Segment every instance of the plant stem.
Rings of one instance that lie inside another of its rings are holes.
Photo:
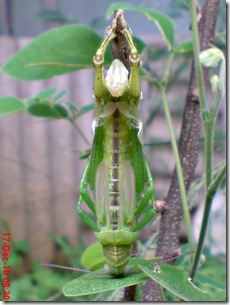
[[[82,131],[78,126],[74,120],[69,119],[69,120],[81,136],[83,140],[84,140],[87,145],[90,145],[90,143]]]
[[[216,193],[217,189],[219,186],[226,172],[226,163],[222,168],[220,172],[216,178],[209,187],[208,192],[210,196],[214,194],[215,196],[215,191]]]
[[[198,160],[199,146],[199,140],[201,129],[200,100],[197,91],[195,72],[195,63],[192,66],[188,91],[186,98],[185,108],[182,123],[181,133],[179,143],[181,157],[188,158],[182,164],[186,189],[189,189]],[[178,248],[178,235],[179,235],[182,210],[181,198],[173,197],[173,194],[177,192],[178,188],[178,184],[177,173],[174,171],[171,181],[166,201],[166,208],[164,212],[161,216],[160,230],[157,245],[156,255],[165,258],[171,257],[170,254],[171,252],[175,253]],[[218,9],[219,4],[219,0],[205,0],[202,12],[202,17],[199,24],[201,46],[203,50],[209,47],[209,45],[213,40]],[[150,301],[160,301],[160,297],[154,281],[148,280],[144,288],[144,291],[141,300],[145,302]],[[208,74],[206,69],[203,77],[207,80]],[[204,102],[203,105],[207,105]]]
[[[202,225],[200,234],[197,248],[196,253],[190,274],[193,281],[194,280],[198,267],[199,262],[203,247],[203,245],[205,237],[208,224],[209,217],[213,198],[225,174],[226,170],[226,163],[221,170],[219,174],[214,181],[210,186],[207,191],[205,204],[205,208],[203,216]]]
[[[193,249],[193,244],[192,237],[191,224],[190,217],[187,200],[186,193],[183,176],[181,164],[178,149],[175,135],[174,131],[171,117],[168,106],[166,100],[165,92],[165,88],[161,86],[160,93],[161,91],[162,102],[169,129],[171,139],[172,147],[174,154],[175,159],[179,185],[182,201],[185,220],[188,237],[189,249],[191,252]]]
[[[164,74],[161,84],[163,84],[165,87],[168,82],[168,80],[169,76],[172,63],[174,56],[175,55],[174,52],[171,52],[169,57],[168,61]]]
[[[161,83],[160,90],[162,101],[163,106],[165,114],[169,129],[171,139],[172,147],[174,154],[176,165],[178,179],[181,196],[182,201],[185,220],[188,237],[189,249],[191,252],[193,249],[193,241],[192,237],[191,224],[189,211],[187,199],[186,192],[183,175],[181,163],[178,148],[176,139],[173,127],[172,121],[165,94],[165,89],[168,81],[168,77],[170,72],[171,67],[174,56],[174,52],[171,52],[169,58],[165,71],[163,78]]]
[[[199,90],[199,94],[201,107],[201,113],[203,121],[205,128],[206,137],[205,142],[205,159],[206,187],[206,192],[205,205],[203,217],[199,239],[195,256],[192,267],[190,272],[192,280],[194,280],[197,270],[199,262],[203,247],[208,224],[208,220],[209,220],[212,202],[214,196],[221,180],[217,179],[215,185],[215,190],[210,193],[210,185],[212,185],[213,174],[212,169],[213,143],[213,138],[215,123],[216,118],[221,98],[221,94],[219,91],[216,95],[215,100],[210,112],[209,112],[207,108],[205,96],[204,85],[202,74],[202,70],[199,58],[200,49],[199,42],[198,29],[196,17],[196,11],[195,0],[190,0],[190,11],[192,24],[193,38],[193,48],[195,65],[197,84]],[[225,171],[224,172],[224,167],[220,174],[223,175]]]
[[[213,124],[215,124],[215,120],[217,116],[218,111],[222,96],[222,93],[219,91],[218,91],[215,98],[214,104],[212,105],[212,109],[211,107],[209,118],[210,116],[210,122]]]
[[[213,147],[213,126],[212,122],[209,121],[209,119],[206,119],[205,124],[205,131],[206,135],[205,144],[205,152],[206,166],[205,164],[206,172],[206,193],[209,186],[212,182],[212,165]]]
[[[160,294],[160,298],[161,302],[165,302],[166,300],[164,295],[164,291],[162,286],[158,284],[157,283],[159,294]]]
[[[213,177],[213,172],[212,165],[213,167],[212,161],[213,151],[214,131],[215,123],[218,111],[218,107],[219,107],[222,96],[220,91],[219,90],[215,96],[215,100],[207,117],[206,117],[204,122],[205,126],[205,131],[206,135],[205,142],[205,146],[206,166],[206,193],[212,181]]]
[[[199,93],[201,108],[203,121],[205,121],[205,120],[207,116],[207,108],[205,95],[203,78],[201,66],[199,58],[200,49],[199,40],[198,29],[197,20],[196,9],[195,0],[190,0],[190,11],[192,27],[193,35],[193,46],[194,58],[196,75],[197,83],[199,91]]]

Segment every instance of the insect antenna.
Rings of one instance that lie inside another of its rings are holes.
[[[194,250],[192,251],[190,251],[185,253],[181,255],[178,255],[168,259],[160,261],[161,262],[155,262],[154,265],[157,265],[165,263],[175,259],[183,257],[191,254],[197,252]]]
[[[41,265],[47,267],[62,269],[74,271],[85,273],[95,274],[100,275],[105,275],[105,273],[97,273],[97,272],[84,269],[73,267],[64,266],[60,265],[46,263],[42,263]]]
[[[163,260],[158,262],[154,262],[153,264],[153,268],[156,269],[154,268],[159,267],[160,264],[164,264],[165,263],[173,260],[179,258],[189,255],[196,252],[194,249],[193,251],[191,251],[184,253],[185,254],[175,256],[169,259]],[[143,272],[140,270],[135,270],[137,271],[132,271],[125,274],[137,274]]]

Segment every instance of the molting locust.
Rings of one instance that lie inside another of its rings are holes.
[[[84,222],[94,230],[97,238],[103,247],[103,251],[106,261],[105,269],[114,276],[118,276],[127,271],[128,262],[132,254],[133,244],[137,239],[139,231],[152,219],[156,212],[154,197],[154,183],[146,159],[143,153],[142,136],[142,124],[139,113],[139,106],[141,95],[139,70],[140,58],[132,39],[131,32],[124,18],[123,10],[117,10],[111,27],[107,29],[105,38],[95,55],[93,61],[95,74],[94,81],[94,91],[96,106],[94,112],[93,129],[95,133],[91,153],[80,183],[80,198],[76,210]],[[122,49],[126,61],[125,65],[130,67],[130,72],[119,59],[114,59],[105,78],[103,69],[104,59],[104,53],[109,43],[113,44],[121,36],[126,46]],[[86,213],[82,208],[83,200],[88,206],[94,215]],[[148,201],[152,201],[152,207],[146,212]],[[139,219],[143,213],[143,219]]]

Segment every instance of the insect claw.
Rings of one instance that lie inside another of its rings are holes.
[[[108,26],[105,31],[105,37],[110,36],[111,35],[113,31],[111,26]]]
[[[128,264],[125,269],[123,274],[128,274],[129,270],[130,270],[130,266]]]
[[[160,273],[161,271],[161,269],[159,265],[155,265],[154,268],[154,273]]]
[[[105,264],[104,266],[104,270],[105,274],[110,275],[111,274],[107,265]]]
[[[163,199],[157,200],[156,199],[156,204],[157,210],[159,213],[163,213],[164,209],[165,211],[166,200],[164,197]]]

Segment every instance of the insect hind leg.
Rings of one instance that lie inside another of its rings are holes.
[[[82,206],[83,200],[89,208],[93,213],[95,216],[95,208],[93,200],[92,200],[88,190],[88,179],[87,179],[89,171],[90,165],[90,159],[89,159],[84,172],[81,180],[79,190],[80,188],[80,196],[79,200],[77,204],[77,213],[86,225],[88,225],[92,230],[97,231],[98,231],[97,223],[96,223],[95,219],[91,215],[87,213],[82,209]]]
[[[151,200],[152,202],[152,208],[145,214],[143,219],[138,223],[135,229],[135,231],[138,231],[145,227],[151,220],[153,218],[157,211],[154,196],[154,184],[149,167],[146,160],[144,162],[147,175],[147,179],[146,183],[148,186],[145,191],[144,197],[140,199],[137,203],[138,209],[137,207],[136,216],[138,219],[147,206],[149,201]]]

